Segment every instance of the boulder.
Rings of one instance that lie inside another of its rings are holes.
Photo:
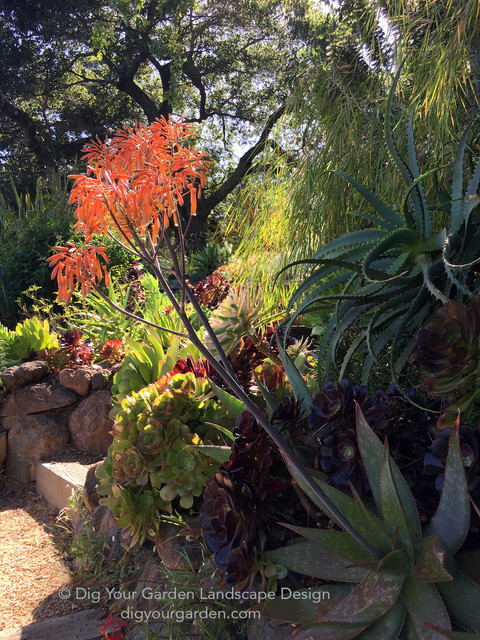
[[[91,390],[95,391],[103,389],[107,384],[109,379],[110,371],[107,369],[99,369],[92,372],[91,385]]]
[[[99,505],[99,500],[100,498],[97,492],[97,488],[101,481],[96,477],[95,472],[98,466],[103,465],[103,460],[88,468],[83,490],[83,501],[86,508],[91,512],[95,510]]]
[[[91,385],[91,381],[93,373],[89,368],[81,367],[82,368],[75,369],[67,368],[60,371],[58,375],[59,382],[66,388],[69,389],[82,396],[88,395]]]
[[[41,415],[27,415],[18,417],[15,423],[11,424],[8,434],[8,443],[6,473],[25,483],[35,480],[37,462],[42,458],[54,455],[63,449],[69,439],[68,428],[53,417],[43,414]]]
[[[13,416],[19,416],[44,412],[68,406],[76,402],[78,397],[74,392],[53,381],[39,383],[28,385],[20,388],[16,388],[5,398],[0,410],[0,416],[4,417]]]
[[[39,381],[47,375],[48,371],[48,364],[44,361],[31,361],[18,365],[12,366],[4,370],[1,375],[1,380],[2,384],[6,390],[10,390],[18,386],[22,386],[29,383]]]
[[[113,422],[109,416],[111,405],[111,394],[107,391],[96,391],[81,401],[78,406],[72,413],[69,420],[69,428],[73,443],[80,450],[92,454],[106,454],[109,447],[113,439],[111,432],[113,426]]]

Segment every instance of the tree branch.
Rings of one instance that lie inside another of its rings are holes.
[[[0,92],[0,110],[6,116],[17,124],[20,128],[24,137],[26,145],[36,156],[45,167],[50,167],[52,164],[52,155],[51,151],[45,143],[39,137],[36,121],[30,115],[7,100],[4,95]]]
[[[270,115],[264,128],[257,142],[240,158],[236,168],[230,176],[221,184],[217,190],[206,198],[199,200],[197,207],[197,216],[199,211],[207,211],[207,216],[210,211],[230,194],[233,190],[248,173],[252,166],[254,160],[264,149],[269,136],[274,126],[284,113],[286,108],[283,104],[277,111]]]

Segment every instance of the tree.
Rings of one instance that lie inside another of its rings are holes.
[[[47,2],[4,0],[1,12],[0,41],[0,70],[3,82],[0,91],[0,144],[4,159],[3,177],[12,172],[37,173],[71,166],[78,157],[85,142],[93,136],[104,136],[124,123],[132,125],[135,120],[151,122],[162,116],[179,115],[196,126],[213,160],[217,162],[211,185],[198,204],[195,233],[203,241],[209,214],[228,196],[251,169],[253,161],[262,152],[273,128],[282,115],[298,74],[299,50],[305,47],[312,35],[307,11],[309,0],[296,0],[291,7],[279,0],[250,0],[238,3],[233,0],[140,0],[136,2],[125,0],[66,0],[54,8]],[[234,150],[242,145],[247,148],[237,161],[234,157]]]

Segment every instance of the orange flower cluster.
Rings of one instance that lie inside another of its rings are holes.
[[[181,144],[186,137],[193,135],[189,125],[178,122],[173,124],[170,120],[160,119],[149,126],[141,125],[118,132],[113,139],[102,143],[98,140],[86,146],[84,158],[88,163],[87,175],[69,176],[76,179],[69,202],[76,204],[77,229],[84,231],[87,242],[94,233],[105,232],[112,229],[130,239],[132,231],[144,238],[148,229],[155,244],[160,231],[169,226],[170,219],[178,225],[178,206],[184,204],[185,197],[189,193],[191,213],[195,216],[197,200],[206,181],[205,170],[207,163],[204,159],[205,154]]]
[[[88,245],[80,249],[71,242],[67,242],[68,247],[57,246],[53,248],[57,253],[47,259],[50,267],[54,267],[52,273],[52,279],[57,277],[58,287],[58,300],[67,304],[70,300],[76,283],[80,282],[83,296],[87,296],[91,289],[91,285],[100,282],[103,278],[107,287],[110,286],[110,279],[106,267],[100,265],[97,255],[98,253],[107,263],[109,259],[105,252],[105,248]]]
[[[180,223],[178,208],[185,204],[185,198],[189,196],[191,214],[196,215],[197,200],[206,181],[205,171],[209,162],[205,160],[205,154],[184,145],[185,138],[194,135],[188,124],[161,119],[149,126],[140,125],[120,131],[109,141],[93,141],[84,148],[87,165],[87,175],[69,176],[76,179],[71,193],[70,204],[76,204],[77,231],[84,232],[87,244],[94,234],[112,232],[127,244],[146,240],[148,234],[154,246],[172,221],[177,227]],[[59,287],[59,299],[68,302],[76,282],[81,282],[83,296],[88,293],[92,284],[101,280],[102,269],[97,258],[97,253],[106,259],[105,249],[87,246],[79,250],[69,242],[69,247],[54,247],[60,252],[49,259],[50,266],[55,266],[52,277],[57,276]],[[105,282],[108,276],[107,269],[103,267]]]

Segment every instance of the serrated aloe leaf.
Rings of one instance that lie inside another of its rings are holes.
[[[380,548],[383,552],[388,553],[392,548],[391,540],[385,531],[384,524],[382,520],[381,520],[368,509],[363,500],[359,496],[352,484],[350,488],[354,497],[359,518],[361,523],[362,531],[369,541],[370,540],[374,546]]]
[[[393,249],[398,249],[411,251],[418,247],[420,239],[416,231],[408,229],[401,229],[392,233],[374,247],[366,257],[363,263],[363,270],[364,274],[367,279],[376,282],[391,281],[396,275],[389,273],[388,269],[383,272],[373,268],[371,265],[385,254]]]
[[[427,174],[420,176],[420,175],[415,146],[413,131],[413,119],[414,111],[412,110],[409,120],[408,131],[408,153],[409,167],[412,174],[418,195],[420,208],[423,215],[423,219],[418,221],[418,227],[421,231],[423,236],[430,236],[432,229],[432,224],[427,202],[422,183],[418,184],[418,182],[424,179]],[[432,173],[438,171],[435,169],[427,173]]]
[[[359,636],[359,640],[396,640],[403,626],[406,614],[406,609],[403,603],[397,601],[389,611],[378,620],[372,624]]]
[[[345,493],[338,489],[316,478],[316,482],[327,497],[342,514],[349,521],[351,525],[360,530],[363,528],[363,522],[354,499],[350,497]],[[310,489],[304,480],[290,464],[288,460],[286,460],[287,467],[297,483],[317,507],[323,511],[338,524],[342,526],[337,519]],[[382,521],[374,516],[374,520],[379,527],[382,527]]]
[[[356,216],[366,220],[377,225],[382,228],[392,231],[395,229],[395,226],[388,222],[382,219],[375,216],[358,211],[348,211],[348,215]]]
[[[431,582],[450,581],[453,579],[451,574],[447,572],[444,566],[445,560],[445,553],[436,548],[439,539],[435,536],[429,536],[424,538],[419,542],[415,544],[415,565],[410,574],[410,579],[420,582]]]
[[[409,573],[411,566],[411,562],[406,552],[402,549],[399,549],[392,551],[388,554],[378,563],[377,572],[385,574],[405,576]]]
[[[382,509],[385,524],[388,532],[392,534],[398,530],[398,537],[401,544],[413,562],[414,556],[414,548],[405,514],[394,482],[390,465],[390,458],[388,450],[388,443],[386,439],[385,443],[380,473],[380,490]]]
[[[311,408],[313,405],[313,397],[303,378],[290,357],[286,352],[281,343],[281,340],[277,338],[277,345],[280,357],[289,381],[296,399],[301,402],[305,408]]]
[[[360,408],[357,405],[357,439],[360,452],[375,501],[380,512],[383,508],[380,487],[380,474],[384,451],[384,446],[368,424]],[[389,464],[395,487],[406,521],[409,535],[413,543],[420,541],[422,537],[421,526],[417,508],[413,497],[404,478],[395,463],[390,457]]]
[[[285,587],[281,588],[277,596],[253,607],[253,610],[261,611],[263,616],[296,624],[306,624],[317,621],[328,609],[341,600],[354,588],[347,584],[334,584],[309,589],[295,590]]]
[[[360,347],[363,342],[366,341],[367,334],[367,330],[366,330],[360,334],[360,335],[350,346],[346,353],[342,363],[338,378],[340,380],[344,378],[346,370],[350,361],[354,354]],[[329,376],[326,376],[328,380]]]
[[[210,385],[215,394],[224,405],[227,409],[230,414],[236,419],[245,409],[244,404],[239,400],[233,396],[217,386],[210,380]]]
[[[465,130],[457,148],[456,153],[453,170],[452,185],[452,199],[450,219],[449,234],[457,233],[460,229],[464,221],[463,208],[463,177],[464,155],[468,137],[470,133],[470,127]]]
[[[444,541],[452,554],[456,553],[463,543],[468,533],[470,520],[470,506],[468,498],[468,491],[464,468],[463,460],[460,449],[458,428],[454,426],[450,439],[442,492],[439,504],[436,512],[425,531],[425,535],[436,535]]]
[[[342,177],[348,182],[360,193],[382,218],[386,222],[390,224],[393,229],[404,227],[405,223],[402,217],[398,215],[396,211],[387,204],[366,187],[350,176],[340,171],[335,172]]]
[[[359,584],[340,602],[329,610],[320,621],[327,622],[369,623],[376,620],[387,612],[398,601],[404,580],[403,576],[386,575],[369,572]]]
[[[449,631],[437,626],[438,625],[429,624],[428,626],[440,634],[444,638],[448,640],[480,640],[480,633],[461,632],[453,631]]]
[[[474,582],[459,572],[454,573],[454,580],[450,582],[441,582],[437,586],[452,620],[462,628],[473,632],[480,633],[480,585]],[[436,624],[440,624],[440,622],[431,620]]]
[[[326,550],[311,542],[301,542],[267,552],[265,552],[265,556],[274,562],[302,574],[326,580],[333,580],[341,582],[359,582],[364,579],[368,572],[364,569],[359,567],[353,567],[349,561],[339,555]]]
[[[370,243],[374,243],[382,238],[385,234],[385,232],[381,230],[369,229],[364,229],[355,231],[342,236],[330,242],[315,253],[315,258],[319,258],[335,251],[354,245],[360,245],[364,246]]]
[[[352,563],[356,563],[372,559],[372,555],[347,533],[327,530],[316,528],[299,527],[285,523],[280,523],[281,525],[294,531],[308,540],[316,544],[320,547],[339,555]]]
[[[429,583],[422,583],[411,581],[406,581],[403,586],[401,599],[407,608],[409,619],[410,632],[408,637],[415,638],[419,640],[441,640],[441,636],[424,623],[431,623],[437,625],[449,630],[451,629],[450,619],[444,604],[435,586]]]
[[[349,640],[358,636],[366,627],[365,625],[361,625],[346,623],[325,623],[319,624],[308,625],[293,634],[292,638],[296,640]]]

